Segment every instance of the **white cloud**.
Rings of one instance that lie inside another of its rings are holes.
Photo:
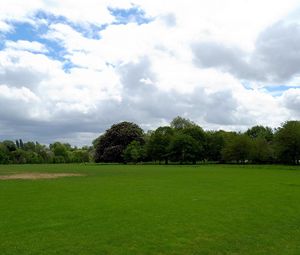
[[[23,87],[19,88],[11,88],[5,85],[0,85],[0,97],[7,99],[10,99],[23,102],[22,101],[27,103],[33,100],[33,101],[37,101],[39,100],[34,93],[27,88]]]
[[[293,113],[292,116],[298,118],[300,117],[300,89],[298,88],[293,88],[284,92],[281,97],[281,101],[283,105]]]
[[[5,44],[6,47],[12,49],[18,50],[22,50],[39,53],[44,53],[48,52],[46,46],[38,42],[34,41],[19,40],[17,41],[6,41]]]
[[[43,80],[47,79],[53,75],[58,70],[62,68],[62,64],[58,61],[55,61],[42,54],[36,54],[28,51],[16,50],[8,48],[0,51],[0,83],[6,84],[10,86],[19,87],[37,88]]]
[[[297,115],[299,90],[289,90],[280,97],[274,97],[260,87],[268,86],[264,80],[259,82],[249,78],[249,83],[258,89],[251,90],[244,87],[245,75],[237,75],[238,69],[242,69],[241,52],[249,63],[247,57],[254,54],[258,44],[269,39],[280,38],[282,31],[275,37],[269,27],[281,20],[288,19],[286,15],[298,4],[296,0],[275,1],[217,0],[208,1],[176,0],[163,4],[159,1],[138,0],[128,1],[99,1],[93,0],[81,1],[33,0],[19,5],[20,1],[10,1],[7,5],[0,2],[0,30],[13,29],[11,21],[26,21],[37,26],[42,23],[48,25],[48,31],[37,36],[45,40],[54,41],[64,49],[61,61],[55,60],[48,45],[35,41],[21,40],[15,41],[9,40],[5,41],[5,48],[0,51],[0,94],[2,111],[0,115],[5,121],[6,125],[1,124],[1,130],[7,130],[7,125],[18,134],[28,137],[36,137],[48,143],[51,139],[70,138],[75,143],[81,143],[94,136],[115,122],[127,119],[151,128],[169,121],[175,116],[180,115],[191,118],[206,128],[244,129],[251,125],[260,124],[276,126],[285,120]],[[138,6],[151,21],[144,24],[132,22],[125,24],[111,24],[116,20],[107,7],[127,8]],[[207,68],[195,65],[195,55],[191,44],[207,42],[209,47],[201,48],[201,58],[206,53]],[[35,17],[37,10],[65,17],[67,22]],[[265,70],[277,71],[281,63],[269,57],[268,66]],[[290,48],[290,41],[284,38],[278,49],[284,53],[284,49]],[[92,38],[84,35],[91,33],[91,24],[99,28],[98,35]],[[270,54],[256,54],[265,60]],[[213,49],[214,56],[208,54],[207,48]],[[285,57],[285,67],[292,61]],[[67,71],[63,65],[67,63],[71,65]],[[212,40],[221,48],[213,47]],[[224,65],[232,68],[217,68]],[[11,131],[4,131],[11,136]],[[108,25],[99,29],[104,23]],[[289,74],[288,70],[282,76]],[[298,78],[293,76],[294,82]]]

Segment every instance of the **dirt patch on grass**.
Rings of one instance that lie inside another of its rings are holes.
[[[20,179],[29,180],[46,179],[53,179],[65,177],[78,176],[84,176],[83,174],[71,173],[22,173],[18,174],[2,175],[0,175],[0,180],[9,180]]]

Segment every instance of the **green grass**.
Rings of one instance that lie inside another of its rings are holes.
[[[246,166],[226,165],[176,166],[88,165],[9,165],[0,167],[0,174],[23,172],[70,172],[87,174],[82,177],[69,177],[52,180],[12,180],[0,181],[0,255],[25,255],[44,254],[48,255],[109,254],[245,254],[253,255],[260,254],[277,255],[300,254],[300,168],[280,166]]]

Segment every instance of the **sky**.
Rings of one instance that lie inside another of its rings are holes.
[[[154,0],[75,0],[0,0],[0,139],[18,139],[38,141],[47,144],[57,141],[68,142],[74,145],[90,145],[92,141],[113,124],[123,121],[135,122],[145,130],[150,130],[169,123],[174,117],[179,116],[190,119],[207,130],[244,130],[255,125],[278,127],[285,121],[300,119],[300,0],[168,0],[164,1]]]

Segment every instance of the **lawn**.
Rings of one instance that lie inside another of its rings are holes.
[[[28,180],[0,180],[0,255],[29,255],[46,254],[66,255],[137,254],[246,254],[253,255],[258,254],[275,255],[300,254],[300,168],[281,166],[204,165],[194,166],[86,165],[0,165],[0,176],[15,173],[42,172],[49,173],[79,173],[85,175],[50,179]]]

